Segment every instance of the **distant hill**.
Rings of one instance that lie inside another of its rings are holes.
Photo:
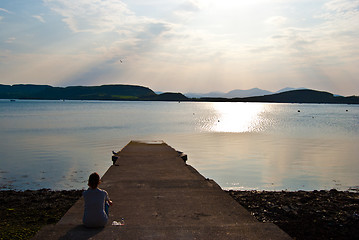
[[[195,98],[210,97],[215,97],[213,98],[221,97],[225,97],[223,96],[227,93],[220,92],[216,92],[202,93],[192,93],[188,92],[190,93],[185,93],[184,95],[189,98]]]
[[[153,101],[188,101],[189,99],[181,93],[162,93],[155,96],[151,96],[143,98],[142,99],[142,100]]]
[[[147,87],[131,85],[120,85],[122,84],[115,85],[87,86],[54,87],[47,85],[19,84],[17,85],[0,85],[0,99],[28,99],[51,100],[119,100],[142,101],[188,101],[187,97],[180,93],[165,93],[157,94]]]
[[[190,98],[200,98],[204,97],[215,98],[240,98],[258,96],[271,95],[269,94],[279,93],[287,91],[302,89],[305,89],[303,88],[292,88],[288,87],[280,90],[276,92],[273,92],[257,88],[254,88],[246,90],[242,90],[236,89],[226,93],[220,92],[199,93],[185,93],[184,95]]]
[[[202,101],[229,102],[227,101],[234,102],[258,102],[281,103],[321,103],[344,104],[359,104],[359,96],[344,97],[335,95],[331,93],[326,92],[307,89],[301,89],[299,90],[295,90],[289,91],[268,95],[243,98],[234,98],[230,99],[222,98],[203,98],[199,99]]]
[[[242,98],[244,97],[261,96],[266,95],[273,94],[272,92],[265,90],[264,90],[257,88],[251,88],[253,89],[245,90],[233,90],[225,94],[224,97],[229,98],[234,98],[238,97]]]
[[[299,88],[295,88],[287,87],[282,89],[281,89],[274,93],[280,93],[289,91],[298,90],[308,89],[303,87]]]
[[[359,104],[359,97],[356,96],[346,97],[336,95],[327,92],[305,89],[286,91],[288,88],[280,90],[282,92],[271,94],[267,91],[259,89],[241,90],[235,90],[230,92],[225,96],[237,96],[237,94],[248,95],[250,97],[213,97],[189,98],[181,93],[165,93],[157,94],[147,87],[131,85],[120,85],[84,86],[54,87],[47,85],[34,85],[30,84],[8,85],[0,85],[0,99],[23,99],[56,100],[68,99],[69,100],[119,100],[142,101],[170,101],[227,102],[262,102],[285,103],[325,103],[348,104]],[[252,94],[262,94],[257,96],[250,96]]]
[[[56,100],[60,99],[77,100],[139,100],[146,97],[157,96],[152,90],[146,87],[130,85],[113,85],[91,86],[81,86],[59,87],[54,87],[46,85],[18,84],[20,85],[0,85],[0,98],[5,99],[39,99]]]
[[[305,89],[295,90],[283,92],[275,94],[257,97],[253,97],[242,99],[241,100],[249,101],[262,102],[290,103],[359,103],[359,97],[354,98],[346,97],[336,97],[331,93],[320,91]]]

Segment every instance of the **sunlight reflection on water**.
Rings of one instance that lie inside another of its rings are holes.
[[[256,104],[240,103],[213,103],[213,107],[215,112],[218,119],[217,121],[213,121],[213,125],[208,129],[209,131],[222,132],[235,132],[239,133],[244,132],[253,132],[260,131],[264,126],[264,119],[260,116],[266,105],[260,103]]]
[[[96,171],[102,174],[109,168],[112,149],[118,151],[131,140],[163,140],[171,146],[188,154],[189,158],[188,163],[193,166],[206,177],[213,179],[224,188],[282,190],[298,190],[329,189],[333,187],[344,190],[359,185],[359,150],[357,146],[359,139],[359,107],[354,105],[278,104],[246,103],[187,103],[147,102],[21,101],[11,102],[0,99],[0,133],[1,137],[0,150],[0,187],[16,189],[36,189],[44,187],[55,189],[85,188],[89,172]]]

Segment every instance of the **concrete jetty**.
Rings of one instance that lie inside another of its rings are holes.
[[[34,239],[165,239],[269,239],[278,240],[291,239],[288,235],[272,223],[260,223],[247,211],[218,186],[213,180],[206,179],[192,167],[186,164],[177,151],[162,141],[132,141],[116,154],[118,160],[108,170],[104,175],[100,187],[108,192],[113,204],[110,210],[108,223],[104,228],[92,229],[82,226],[83,207],[84,203],[81,197],[56,225],[47,226],[40,230]],[[119,221],[124,218],[125,225],[116,226],[112,225],[112,221]]]

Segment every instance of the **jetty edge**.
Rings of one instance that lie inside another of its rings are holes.
[[[291,239],[288,235],[273,223],[263,223],[256,220],[252,215],[221,189],[215,181],[205,178],[195,169],[189,165],[182,159],[177,151],[162,141],[131,141],[120,151],[115,155],[119,158],[107,171],[102,178],[100,187],[108,192],[114,204],[110,207],[109,220],[106,226],[102,228],[86,228],[82,223],[84,201],[82,197],[74,204],[56,225],[45,226],[32,239],[181,239],[265,239],[280,240]],[[112,225],[112,221],[120,221],[123,217],[125,225]]]

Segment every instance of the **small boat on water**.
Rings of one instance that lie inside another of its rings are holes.
[[[17,100],[11,99],[10,102],[15,102]]]

